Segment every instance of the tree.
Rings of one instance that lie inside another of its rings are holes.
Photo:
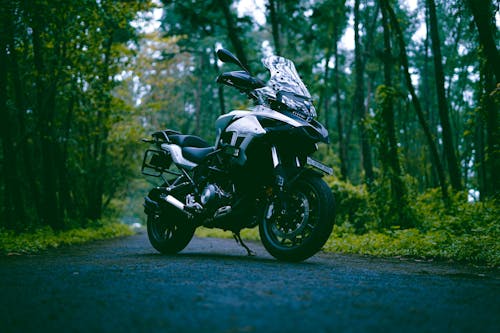
[[[443,198],[446,203],[448,203],[448,193],[445,175],[435,142],[429,126],[427,122],[418,97],[412,83],[407,55],[406,46],[403,37],[403,33],[393,8],[388,3],[386,7],[392,27],[394,28],[399,46],[400,56],[400,61],[404,71],[405,82],[410,93],[413,104],[418,117],[419,122],[424,132],[430,152],[433,165],[437,172],[442,193]]]
[[[319,56],[318,61],[323,61],[322,67],[321,82],[317,88],[312,84],[311,89],[319,89],[319,99],[316,105],[319,117],[323,120],[326,128],[331,132],[330,121],[334,114],[331,109],[330,104],[334,106],[336,110],[336,123],[338,147],[338,152],[340,163],[340,177],[344,179],[348,179],[348,169],[347,164],[348,160],[344,126],[345,111],[344,110],[344,102],[345,98],[342,93],[344,87],[341,81],[343,75],[342,71],[344,59],[339,50],[340,38],[347,25],[347,19],[346,14],[347,10],[345,1],[335,1],[328,0],[317,3],[314,7],[311,17],[311,25],[319,27],[325,27],[325,29],[318,30],[314,35],[317,40]]]
[[[247,17],[237,18],[234,12],[233,1],[226,0],[194,1],[190,4],[183,1],[170,1],[164,0],[165,15],[163,21],[163,30],[168,37],[177,38],[178,52],[187,56],[188,66],[178,73],[186,79],[179,81],[177,87],[183,93],[185,105],[183,109],[187,111],[186,117],[193,118],[194,128],[188,126],[185,130],[210,139],[214,137],[213,126],[216,116],[220,115],[226,108],[226,104],[236,104],[231,103],[236,93],[216,85],[214,78],[220,73],[215,54],[216,50],[221,46],[232,50],[248,69],[252,66],[249,60],[255,55],[255,51],[245,45],[253,45],[252,36],[250,36],[251,24]],[[177,56],[177,54],[165,54],[166,59]],[[177,112],[169,107],[164,111],[173,113]]]
[[[108,187],[108,181],[118,174],[117,167],[108,157],[110,147],[109,134],[118,113],[114,108],[118,104],[111,94],[116,82],[115,76],[123,67],[119,45],[134,38],[135,30],[130,24],[137,12],[151,5],[148,1],[123,4],[103,0],[95,3],[84,1],[54,1],[33,0],[9,2],[8,6],[2,6],[2,40],[0,48],[3,101],[5,107],[1,111],[8,127],[2,134],[2,166],[11,169],[9,176],[2,178],[2,225],[19,230],[46,224],[56,229],[62,229],[70,225],[85,224],[88,219],[99,219],[102,215],[104,205],[103,196],[115,190]]]
[[[473,15],[475,24],[479,33],[479,43],[483,48],[485,57],[493,70],[497,82],[500,82],[500,56],[495,43],[495,27],[493,23],[493,8],[491,0],[467,0],[467,3]]]
[[[467,3],[473,15],[475,24],[479,34],[479,43],[481,47],[480,55],[484,60],[482,67],[484,87],[481,99],[481,108],[479,118],[484,116],[487,126],[487,146],[481,145],[477,147],[478,151],[478,163],[482,167],[481,178],[481,193],[482,197],[490,197],[497,196],[500,192],[500,134],[498,114],[500,107],[500,56],[495,43],[495,35],[496,29],[493,23],[492,4],[490,0],[480,0],[476,1],[468,0]],[[481,126],[477,129],[481,132]]]
[[[444,154],[446,158],[450,178],[450,182],[454,190],[458,191],[462,189],[461,179],[458,162],[455,151],[455,147],[453,143],[451,125],[449,119],[448,107],[446,99],[444,73],[443,71],[441,49],[438,28],[438,23],[436,13],[436,6],[434,0],[427,0],[427,6],[429,13],[429,19],[432,43],[432,47],[434,60],[434,64],[436,79],[436,89],[438,98],[439,114],[441,123]]]
[[[275,54],[279,56],[282,54],[281,47],[280,19],[278,18],[278,14],[280,11],[280,2],[276,0],[269,0],[266,5],[267,10],[269,13],[269,18],[270,18],[272,34],[275,52]]]
[[[354,109],[354,113],[358,115],[358,125],[361,144],[362,162],[365,175],[365,183],[371,188],[374,178],[371,150],[371,146],[369,142],[369,136],[367,126],[367,117],[366,110],[364,105],[365,101],[365,97],[364,93],[365,89],[364,84],[364,74],[365,62],[362,57],[363,51],[361,44],[359,29],[360,29],[360,13],[359,8],[360,4],[360,0],[355,0],[354,11],[355,52],[355,80]],[[378,11],[376,11],[374,16],[377,16]]]
[[[21,169],[17,167],[23,165],[16,147],[16,142],[12,139],[20,136],[18,122],[19,118],[15,113],[15,108],[9,99],[9,95],[12,90],[18,93],[20,78],[17,70],[16,53],[14,41],[15,37],[15,26],[13,20],[16,6],[13,2],[4,7],[2,2],[3,9],[0,15],[0,116],[2,119],[0,126],[0,135],[2,146],[2,173],[2,188],[3,192],[2,213],[0,216],[3,226],[12,229],[19,229],[15,222],[18,219],[22,221],[26,219],[25,197],[21,187],[19,185],[20,173]],[[15,88],[9,87],[9,82],[15,82]]]
[[[380,153],[380,160],[391,184],[390,189],[390,193],[389,214],[386,214],[383,219],[384,223],[390,225],[394,223],[403,227],[409,227],[413,226],[414,221],[408,214],[408,206],[406,189],[401,177],[402,172],[399,160],[398,147],[395,128],[393,104],[396,96],[396,91],[393,86],[392,71],[393,62],[391,40],[391,32],[389,22],[389,17],[390,5],[388,0],[380,0],[384,41],[383,63],[384,73],[384,84],[377,87],[377,99],[380,110],[380,129],[379,133],[380,141],[379,145]],[[396,217],[394,222],[390,221]]]
[[[230,6],[232,4],[227,0],[218,0],[219,5],[224,15],[225,20],[228,39],[230,40],[232,46],[235,51],[238,58],[241,61],[245,68],[250,69],[249,63],[247,59],[247,53],[245,52],[243,44],[240,38],[240,33],[241,33],[235,23],[235,18]]]

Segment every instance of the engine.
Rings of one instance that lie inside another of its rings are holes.
[[[219,206],[225,203],[230,201],[231,195],[221,189],[218,185],[214,184],[207,184],[201,193],[200,198],[201,204],[205,207],[210,208],[208,207]]]
[[[207,183],[198,197],[191,194],[186,195],[186,205],[180,208],[189,212],[199,214],[210,221],[228,215],[232,210],[231,204],[232,198],[232,194],[225,191],[218,185],[214,183]]]

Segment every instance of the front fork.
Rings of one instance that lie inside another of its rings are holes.
[[[271,146],[271,150],[273,165],[274,180],[274,184],[277,190],[276,197],[277,199],[273,207],[274,212],[268,212],[267,216],[268,215],[272,215],[272,213],[277,213],[282,216],[286,215],[287,211],[287,203],[285,199],[285,187],[286,177],[283,165],[277,147],[273,145]]]

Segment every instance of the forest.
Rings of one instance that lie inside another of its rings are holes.
[[[104,0],[0,0],[0,228],[18,233],[45,227],[60,231],[88,226],[106,217],[140,219],[142,199],[148,186],[139,170],[144,148],[139,139],[158,129],[169,128],[215,140],[214,121],[229,110],[251,107],[243,95],[214,83],[218,74],[231,68],[216,59],[215,50],[226,47],[264,81],[268,76],[259,59],[272,53],[292,60],[312,94],[320,120],[330,132],[330,144],[322,146],[316,157],[335,169],[335,175],[327,179],[337,200],[337,232],[362,235],[375,231],[385,233],[413,230],[420,236],[438,230],[483,244],[498,257],[500,170],[500,129],[498,116],[500,108],[499,3],[493,0],[410,1],[386,0],[252,0],[126,1]]]

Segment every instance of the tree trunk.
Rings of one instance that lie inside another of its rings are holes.
[[[479,35],[479,42],[483,48],[485,57],[490,65],[495,76],[497,83],[500,83],[500,56],[495,43],[495,30],[492,12],[492,4],[491,0],[467,0],[468,5],[473,15],[475,24],[477,27]]]
[[[338,31],[338,25],[335,25],[334,30],[334,38],[335,42],[334,46],[335,68],[334,74],[335,94],[337,113],[337,121],[338,141],[339,149],[340,167],[341,179],[346,180],[348,177],[347,164],[347,150],[345,145],[343,123],[343,116],[341,106],[340,88],[339,69],[339,61],[338,44],[339,40]]]
[[[430,129],[428,125],[419,100],[414,89],[409,71],[409,65],[406,50],[406,46],[403,37],[404,36],[395,13],[391,6],[387,5],[390,20],[392,25],[395,30],[400,51],[400,60],[404,70],[404,75],[407,87],[412,97],[412,101],[420,124],[424,132],[430,151],[432,163],[438,175],[443,199],[447,205],[449,200],[445,175],[435,142]]]
[[[458,163],[452,138],[452,130],[451,128],[444,84],[444,73],[443,69],[440,42],[436,12],[436,8],[434,0],[427,0],[429,15],[432,45],[433,54],[434,58],[436,89],[438,100],[439,113],[441,124],[444,153],[446,157],[450,178],[450,182],[454,190],[458,191],[462,189],[461,177]]]
[[[435,119],[436,118],[432,108],[431,107],[431,91],[427,87],[432,86],[429,79],[431,75],[430,69],[429,42],[430,36],[430,32],[428,16],[428,11],[426,11],[425,16],[426,30],[426,34],[424,44],[424,61],[422,77],[423,84],[420,92],[422,97],[423,105],[423,111],[426,116],[426,121],[429,125],[428,124],[433,142],[438,136],[436,131],[437,127]],[[430,168],[430,172],[426,174],[427,181],[426,186],[431,188],[436,187],[439,183],[439,177],[435,168]],[[438,151],[438,158],[439,156],[439,149]]]
[[[224,91],[224,87],[222,84],[218,84],[217,87],[217,91],[219,102],[219,114],[221,115],[225,114],[225,104]],[[214,62],[213,60],[214,65],[214,69],[217,76],[220,72],[220,69],[218,65],[218,59],[216,55],[216,51],[214,46],[214,53],[213,51],[214,58]]]
[[[398,147],[395,128],[394,113],[393,107],[395,94],[392,87],[392,53],[388,15],[389,7],[388,0],[380,0],[382,15],[384,46],[383,63],[384,61],[384,82],[383,91],[381,91],[382,86],[378,88],[378,97],[381,108],[382,132],[380,136],[381,140],[381,162],[384,167],[384,172],[388,174],[389,180],[391,184],[391,189],[390,216],[386,216],[387,219],[392,219],[393,215],[397,216],[397,224],[402,227],[411,227],[413,223],[412,219],[408,217],[406,192],[404,184],[401,178],[401,170],[398,153]],[[392,222],[384,221],[386,224]]]
[[[197,82],[197,89],[195,92],[195,101],[196,115],[195,120],[196,118],[195,127],[195,131],[197,135],[201,135],[201,122],[202,112],[201,107],[202,109],[203,87],[203,77],[204,63],[204,59],[203,54],[200,54],[200,67],[199,76]]]
[[[496,197],[500,194],[500,162],[500,144],[498,111],[500,108],[500,84],[495,88],[494,76],[490,64],[487,62],[482,64],[483,79],[482,82],[482,94],[479,108],[476,116],[480,125],[482,144],[475,149],[482,150],[476,162],[480,168],[482,179],[480,191],[481,199]],[[485,135],[483,134],[485,129]]]
[[[486,145],[481,163],[484,163],[484,188],[481,194],[481,198],[499,195],[500,191],[500,127],[498,117],[500,106],[500,56],[495,43],[495,29],[492,11],[492,4],[490,0],[466,0],[472,13],[479,33],[479,42],[481,46],[481,53],[486,60],[484,73],[485,85],[481,103],[483,111],[486,117]]]
[[[323,84],[321,89],[318,103],[316,108],[319,118],[323,113],[324,117],[324,121],[325,127],[329,131],[329,92],[330,94],[329,87],[330,73],[328,64],[329,64],[332,58],[332,53],[330,45],[327,49],[325,57],[326,61],[325,68],[323,74]]]
[[[55,162],[55,146],[57,143],[55,139],[54,108],[56,91],[56,87],[53,76],[47,69],[51,64],[46,61],[44,52],[45,50],[42,44],[42,32],[43,20],[40,15],[44,9],[39,7],[34,9],[34,15],[32,19],[33,58],[35,69],[37,128],[40,136],[41,158],[41,191],[43,192],[41,217],[42,223],[48,225],[57,230],[63,228],[64,223],[60,215],[57,185],[57,174]]]
[[[111,110],[111,95],[105,92],[111,92],[110,68],[112,59],[111,53],[114,42],[115,30],[109,27],[105,30],[106,36],[102,46],[103,52],[103,61],[101,65],[99,76],[100,80],[99,84],[102,92],[99,96],[97,107],[97,120],[94,137],[94,147],[93,172],[90,172],[90,182],[92,186],[88,195],[88,201],[87,218],[94,221],[99,220],[102,216],[104,205],[103,200],[106,190],[106,182],[108,162],[108,149],[109,121]]]
[[[279,21],[278,17],[279,7],[279,1],[275,0],[269,0],[267,6],[269,13],[271,24],[273,40],[275,48],[275,54],[279,56],[280,56],[282,51],[281,52],[280,30]]]
[[[9,83],[8,76],[10,60],[8,56],[13,54],[7,51],[15,46],[11,43],[14,39],[13,22],[10,21],[14,16],[6,11],[0,17],[0,120],[0,135],[2,151],[2,185],[0,188],[3,192],[3,208],[0,212],[0,226],[10,229],[16,229],[20,231],[26,221],[25,209],[21,184],[22,179],[18,173],[22,165],[18,159],[19,153],[16,149],[16,143],[19,143],[20,138],[17,132],[17,117],[11,112],[11,108],[7,105],[8,95],[8,87]]]
[[[481,108],[478,108],[475,113],[475,136],[474,134],[475,167],[477,174],[477,182],[478,188],[480,195],[481,200],[487,197],[488,190],[488,184],[486,175],[487,173],[486,169],[485,148],[485,123]],[[481,70],[481,83],[486,80],[484,70]],[[481,86],[481,91],[483,88]]]
[[[365,182],[370,189],[374,178],[372,157],[371,156],[371,149],[369,141],[369,137],[366,126],[366,116],[364,104],[364,87],[363,83],[364,69],[364,63],[362,57],[362,51],[359,31],[360,17],[359,10],[360,0],[355,0],[354,14],[355,50],[355,82],[354,109],[355,107],[354,113],[358,115],[358,126],[360,133],[362,159],[362,163],[365,174]]]
[[[229,0],[218,0],[220,6],[223,12],[225,18],[228,37],[235,51],[236,55],[246,69],[250,70],[249,64],[247,58],[243,45],[238,34],[238,30],[236,25],[234,21],[234,16],[231,10]]]

